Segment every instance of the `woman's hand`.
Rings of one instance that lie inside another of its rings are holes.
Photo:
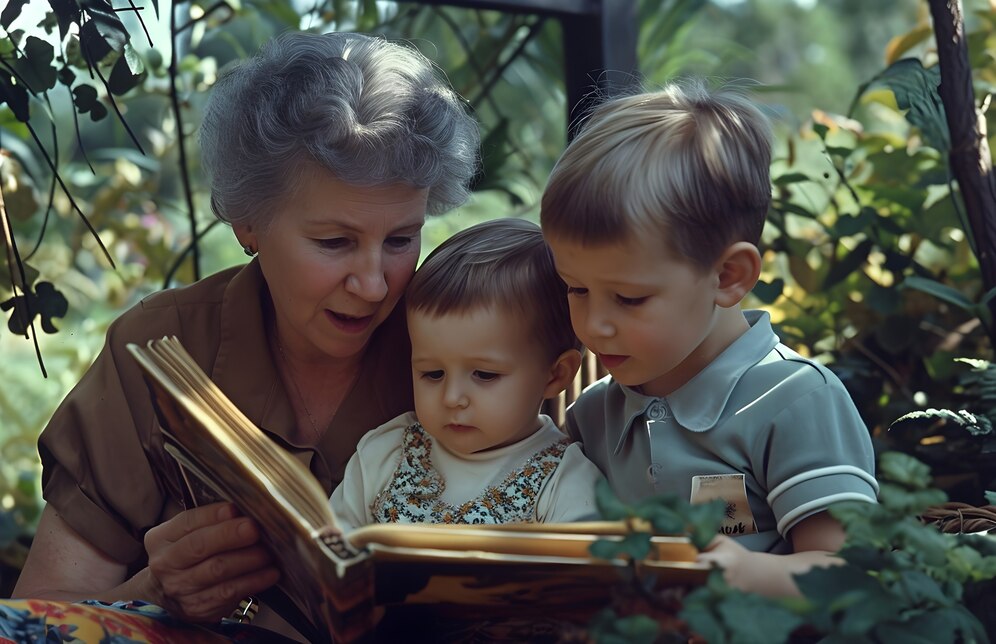
[[[205,622],[218,620],[229,615],[242,598],[269,588],[279,579],[279,571],[273,566],[271,554],[259,543],[259,530],[249,518],[239,516],[234,506],[228,503],[217,503],[183,512],[147,532],[144,542],[149,562],[146,572],[154,602],[165,608],[174,616],[184,620]]]

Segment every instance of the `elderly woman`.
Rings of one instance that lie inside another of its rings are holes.
[[[40,438],[46,508],[14,596],[58,599],[147,600],[188,621],[210,621],[229,615],[241,598],[270,587],[279,578],[252,522],[224,503],[193,506],[182,474],[165,451],[147,389],[125,344],[176,334],[200,364],[248,417],[307,465],[328,492],[338,483],[362,433],[412,408],[410,353],[402,310],[396,306],[416,266],[424,217],[463,202],[475,168],[479,141],[476,123],[426,59],[407,47],[360,35],[291,33],[280,37],[223,76],[212,91],[199,137],[204,163],[211,176],[211,204],[217,216],[231,225],[240,244],[253,259],[244,267],[226,270],[187,287],[157,293],[122,315],[109,329],[105,346],[89,371],[61,405]]]

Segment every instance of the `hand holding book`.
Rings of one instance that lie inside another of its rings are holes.
[[[169,451],[188,472],[255,520],[282,573],[280,587],[315,624],[344,641],[361,636],[374,627],[374,605],[401,603],[420,604],[437,611],[457,606],[461,615],[579,615],[605,604],[618,569],[628,565],[622,560],[596,560],[587,552],[590,545],[601,538],[621,538],[629,529],[621,522],[553,524],[464,525],[382,524],[360,527],[343,537],[321,486],[301,463],[277,446],[242,414],[200,369],[175,338],[128,346],[146,374]],[[684,537],[656,536],[644,567],[657,573],[662,583],[698,583],[705,577],[706,567],[694,562],[697,551]]]

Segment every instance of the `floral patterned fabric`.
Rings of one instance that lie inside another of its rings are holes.
[[[55,643],[88,644],[174,644],[215,644],[224,642],[267,643],[290,642],[286,638],[271,632],[248,625],[225,621],[210,627],[185,623],[171,617],[160,607],[140,601],[107,603],[95,601],[71,602],[26,599],[22,600],[0,600],[0,644]]]
[[[445,503],[439,500],[447,484],[431,462],[432,439],[417,421],[405,429],[403,441],[403,456],[389,485],[374,499],[371,509],[374,519],[381,523],[395,523],[401,521],[417,523],[497,524],[534,521],[537,498],[544,483],[556,469],[571,441],[565,438],[532,455],[521,468],[510,473],[500,484],[489,487],[478,497],[458,506]]]

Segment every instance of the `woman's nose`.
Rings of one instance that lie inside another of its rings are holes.
[[[354,263],[352,272],[347,276],[345,284],[347,291],[368,302],[380,302],[387,296],[388,288],[383,265],[383,259],[379,251],[372,251],[358,255]]]

